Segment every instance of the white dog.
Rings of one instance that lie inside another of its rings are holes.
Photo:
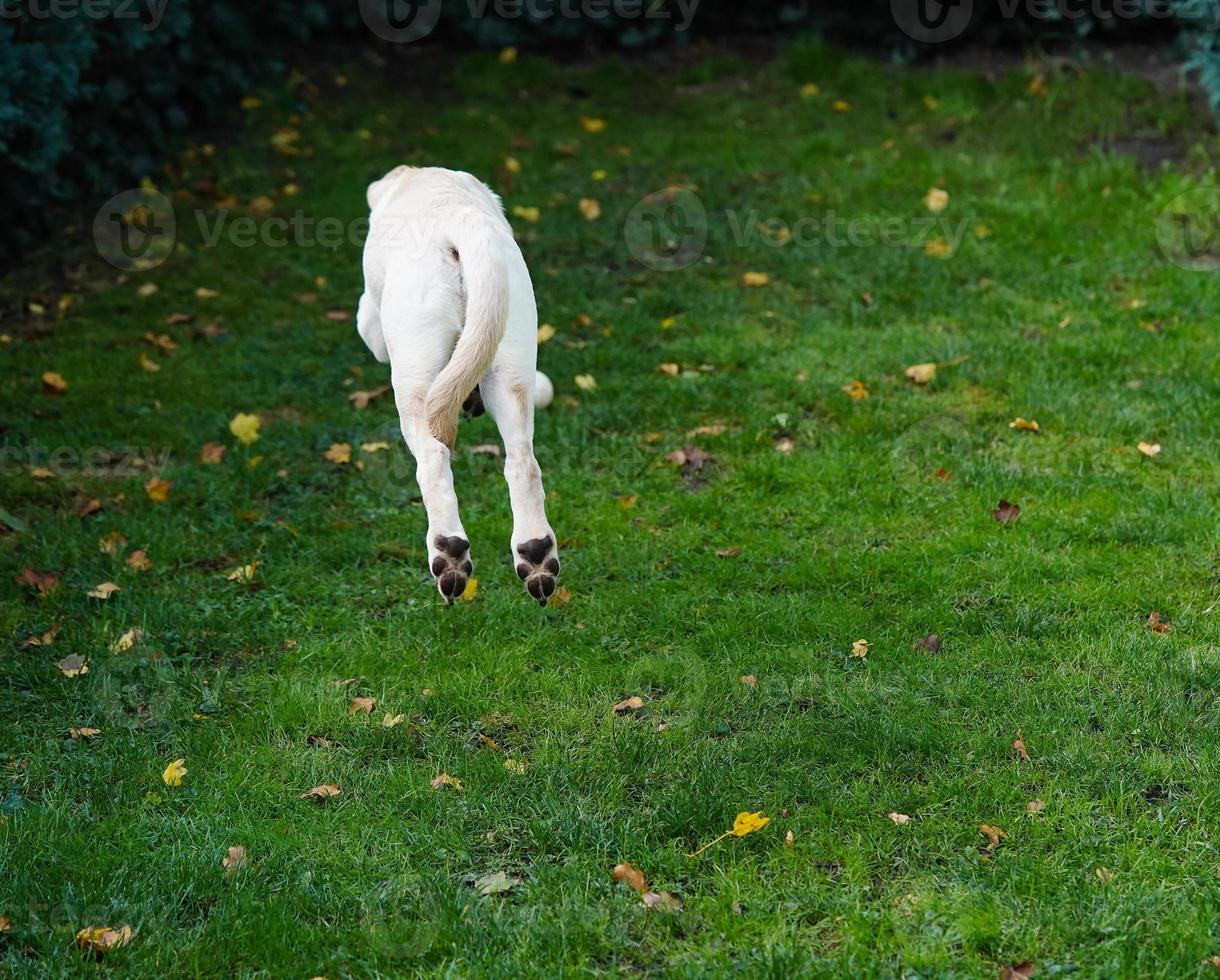
[[[429,566],[441,595],[450,603],[464,591],[473,567],[454,489],[450,462],[461,410],[469,398],[478,397],[500,431],[514,525],[510,545],[513,564],[530,595],[543,605],[553,593],[559,569],[556,537],[546,517],[541,472],[533,453],[533,410],[550,402],[551,383],[536,371],[537,313],[530,275],[497,196],[472,175],[447,169],[399,166],[367,189],[371,221],[363,259],[365,287],[357,313],[357,331],[378,360],[388,362],[403,435],[416,460],[418,481],[428,519],[427,542]]]

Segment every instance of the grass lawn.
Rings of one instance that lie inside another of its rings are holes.
[[[40,304],[1,347],[4,439],[0,696],[0,976],[354,976],[654,973],[676,976],[996,976],[1004,965],[1033,961],[1040,976],[1205,976],[1220,948],[1220,698],[1217,274],[1171,263],[1157,246],[1157,215],[1175,195],[1210,182],[1216,136],[1185,99],[1106,72],[1016,70],[993,82],[966,72],[896,69],[802,42],[762,67],[722,54],[667,68],[613,61],[588,69],[478,55],[453,66],[440,104],[361,65],[267,90],[211,155],[195,146],[158,186],[176,198],[180,248],[160,269],[123,276],[86,252],[65,313],[38,257],[1,287]],[[552,337],[539,352],[558,394],[537,424],[537,448],[563,559],[564,603],[538,609],[508,563],[509,509],[489,419],[464,424],[453,468],[479,581],[475,597],[445,608],[426,569],[423,513],[389,396],[357,410],[347,396],[388,382],[351,325],[361,282],[358,245],[204,243],[196,219],[238,199],[230,216],[360,219],[367,182],[402,161],[469,169],[501,192],[513,217]],[[633,258],[625,238],[653,227],[707,234],[683,270]],[[132,926],[131,943],[94,961],[72,945],[84,926]],[[649,908],[610,871],[629,861],[685,909]],[[727,829],[739,811],[764,811],[767,827],[686,856]],[[1144,140],[1182,150],[1164,167],[1107,148]],[[228,430],[238,412],[260,416],[259,439],[244,446]],[[909,365],[944,364],[926,385],[903,377]],[[299,794],[329,783],[341,793],[319,805]],[[68,678],[56,661],[83,657],[89,672]],[[226,874],[229,847],[245,847],[247,866]],[[153,476],[173,484],[162,503],[144,489]],[[1021,507],[1015,522],[992,517],[1002,498]],[[178,758],[188,771],[176,788],[161,775]],[[59,396],[42,390],[48,370],[68,382]],[[226,447],[219,464],[199,461],[207,442]],[[104,601],[87,594],[107,580],[122,587]],[[326,458],[334,443],[352,446],[349,463]],[[613,705],[635,695],[644,707],[616,716]],[[507,892],[474,884],[502,871]]]

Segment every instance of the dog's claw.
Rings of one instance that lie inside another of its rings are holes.
[[[556,589],[556,577],[559,573],[560,565],[556,552],[553,538],[548,535],[543,537],[529,540],[517,546],[515,550],[520,559],[516,566],[516,572],[525,585],[527,591],[541,606],[545,606]]]

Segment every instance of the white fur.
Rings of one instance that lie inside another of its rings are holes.
[[[466,537],[459,515],[450,466],[462,403],[478,385],[485,408],[498,425],[505,448],[505,472],[515,522],[510,545],[515,565],[534,597],[544,602],[555,582],[542,566],[554,555],[555,535],[546,519],[541,474],[532,450],[534,401],[547,403],[553,390],[548,379],[536,371],[537,312],[529,273],[497,196],[473,176],[459,171],[399,166],[367,189],[372,221],[364,253],[365,290],[357,312],[357,331],[378,360],[389,363],[403,435],[417,462],[417,476],[427,513],[429,563],[444,595],[440,577],[469,558],[455,558],[438,574],[437,557],[447,557],[437,538]],[[522,543],[550,537],[550,549],[543,560],[525,560],[517,549]],[[539,587],[536,576],[551,580]]]

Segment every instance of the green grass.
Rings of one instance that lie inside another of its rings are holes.
[[[475,56],[455,66],[440,102],[353,68],[349,85],[273,89],[213,157],[189,153],[160,186],[177,196],[184,248],[158,270],[124,277],[87,255],[65,317],[31,265],[2,285],[52,311],[11,328],[3,358],[3,510],[21,529],[1,537],[0,814],[0,975],[24,976],[315,976],[492,975],[995,976],[1001,965],[1033,959],[1041,976],[1205,976],[1220,949],[1218,519],[1217,275],[1167,263],[1156,247],[1155,217],[1175,194],[1211,182],[1215,138],[1183,99],[1101,72],[1050,74],[1044,96],[1018,71],[993,84],[970,74],[897,69],[801,43],[762,69],[723,57],[680,71],[612,61],[588,70]],[[357,412],[345,396],[388,381],[345,320],[360,291],[359,248],[202,246],[191,188],[205,173],[242,202],[271,194],[278,214],[358,220],[367,182],[402,160],[471,170],[542,219],[515,222],[553,338],[540,352],[558,393],[536,436],[571,601],[540,611],[506,561],[510,517],[498,460],[468,450],[496,438],[487,418],[464,425],[454,470],[479,582],[477,598],[445,609],[425,569],[423,516],[389,397]],[[967,233],[951,258],[908,247],[734,241],[733,220],[917,220],[937,183]],[[623,223],[639,198],[672,184],[694,188],[709,217],[706,255],[684,271],[653,271],[630,258]],[[146,471],[64,468],[51,480],[30,475],[31,441],[48,447],[168,450],[166,504],[145,496]],[[1180,162],[1151,170],[1095,146],[1130,137],[1180,141]],[[625,860],[686,904],[680,913],[645,908],[610,872]],[[133,942],[95,964],[71,947],[80,927],[132,924]],[[331,443],[395,442],[361,471],[323,459]],[[765,810],[770,826],[687,858],[744,810]],[[142,574],[98,550],[111,529],[152,559]],[[59,573],[60,587],[45,599],[14,583],[23,567]],[[969,356],[922,388],[902,377],[907,365]],[[243,448],[226,428],[238,411],[261,414],[262,437]],[[481,898],[471,882],[499,870],[521,880],[507,895]],[[686,475],[665,455],[693,442],[714,459]],[[286,125],[299,127],[301,156],[278,155],[268,138]],[[231,844],[246,846],[251,866],[227,878],[220,861]],[[297,798],[317,783],[340,783],[341,796],[320,807]],[[636,693],[647,703],[641,718],[612,717],[612,704]],[[1020,521],[1001,527],[990,515],[1002,496],[1022,506]],[[73,653],[90,659],[88,675],[67,679],[54,662]],[[172,357],[141,342],[145,331],[168,332],[181,345]],[[179,789],[162,784],[161,770],[180,757],[190,771]],[[255,588],[225,580],[232,567],[258,560]],[[25,637],[59,624],[53,648],[23,648]],[[228,445],[220,466],[197,462],[206,441]],[[60,398],[40,391],[48,369],[70,382]],[[115,654],[113,640],[138,625],[145,642]],[[1009,835],[988,860],[981,822]],[[346,713],[355,695],[377,699],[373,717]],[[480,733],[529,765],[516,775]],[[106,579],[123,589],[104,603],[85,594]],[[443,771],[463,780],[462,793],[430,787]],[[1174,624],[1158,636],[1144,622],[1155,608]],[[99,498],[105,509],[78,519],[76,499]],[[913,648],[930,631],[944,637],[939,654]],[[1014,416],[1038,419],[1040,434],[1010,430]],[[768,272],[769,286],[743,288],[745,271]],[[89,743],[66,737],[78,725],[103,730]],[[857,378],[872,394],[857,401],[840,390]],[[578,213],[583,197],[601,201],[598,221]],[[1154,460],[1135,450],[1141,439],[1165,446]],[[214,319],[226,336],[192,337]],[[414,721],[385,729],[386,709]]]

